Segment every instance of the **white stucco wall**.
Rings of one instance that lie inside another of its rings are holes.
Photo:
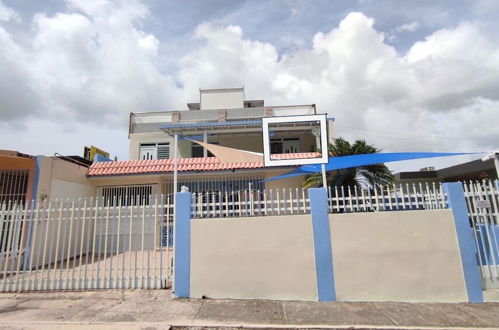
[[[317,292],[315,276],[315,268],[310,216],[303,215],[299,216],[275,216],[247,218],[191,220],[191,246],[190,293],[192,297],[262,299],[303,300],[317,300]]]
[[[95,196],[95,186],[86,176],[88,167],[69,162],[63,159],[48,157],[42,157],[40,165],[37,195],[37,199],[44,197],[51,199],[64,199],[76,197],[90,197]]]
[[[337,301],[393,301],[416,302],[466,302],[467,297],[453,217],[450,210],[433,210],[429,211],[413,211],[337,214],[329,215],[333,256],[333,265]]]

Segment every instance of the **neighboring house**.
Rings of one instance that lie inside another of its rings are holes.
[[[86,176],[88,168],[92,163],[78,156],[55,156],[51,157],[43,156],[32,156],[15,151],[5,150],[0,150],[0,204],[4,202],[10,202],[25,203],[31,200],[63,199],[75,197],[89,197],[95,195],[95,188]]]
[[[273,116],[288,116],[317,114],[315,105],[265,106],[263,100],[246,100],[243,88],[200,90],[200,103],[187,103],[188,110],[140,113],[131,113],[129,120],[129,161],[96,162],[88,170],[88,178],[97,187],[99,196],[128,195],[138,195],[143,196],[156,193],[171,193],[173,189],[174,134],[180,136],[178,143],[178,156],[179,186],[184,185],[189,187],[191,192],[220,191],[231,191],[244,189],[293,188],[300,187],[304,178],[300,177],[265,184],[261,180],[289,171],[289,167],[265,168],[261,162],[251,163],[229,163],[222,164],[204,148],[186,138],[202,141],[222,146],[261,153],[263,149],[261,118]],[[317,138],[304,127],[296,126],[292,132],[275,134],[271,139],[272,153],[282,153],[294,157],[300,154],[317,151]],[[332,126],[333,122],[331,118],[328,122],[329,140],[333,139]]]
[[[10,150],[0,150],[0,204],[4,202],[20,203],[24,203],[31,198],[35,173],[35,166],[36,164],[35,157]]]
[[[494,164],[494,160],[490,159],[485,161],[480,159],[436,170],[433,168],[425,168],[419,171],[409,172],[402,172],[394,174],[395,183],[411,183],[415,182],[417,183],[421,182],[421,183],[466,181],[474,181],[486,179],[494,180],[498,179],[496,170]]]

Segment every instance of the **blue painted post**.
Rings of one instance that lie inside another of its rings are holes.
[[[181,193],[176,193],[174,211],[174,261],[173,292],[176,297],[183,298],[188,298],[190,293],[190,222],[191,200],[191,193],[187,192],[179,192]]]
[[[318,295],[318,301],[335,301],[336,299],[334,280],[332,252],[331,245],[330,230],[327,207],[327,193],[325,188],[310,188],[308,191],[310,202],[315,259],[316,276]]]
[[[473,238],[470,234],[470,230],[469,219],[462,184],[457,182],[452,183],[443,183],[443,189],[447,197],[448,206],[452,211],[455,223],[457,241],[458,241],[465,284],[469,302],[474,303],[479,303],[483,302],[483,297],[479,272],[476,257],[476,249]]]
[[[25,251],[23,261],[23,270],[26,271],[28,267],[31,249],[31,241],[32,229],[34,218],[34,214],[35,204],[37,201],[37,196],[39,176],[40,169],[43,156],[35,156],[35,162],[33,172],[33,177],[31,189],[31,195],[30,200],[35,202],[30,205],[30,214],[28,222],[28,226],[27,233]],[[26,204],[27,205],[29,201],[27,199]]]

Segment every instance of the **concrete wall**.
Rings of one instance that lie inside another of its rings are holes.
[[[190,295],[197,298],[204,296],[211,298],[246,298],[297,300],[317,300],[313,246],[310,217],[306,215],[299,216],[243,218],[208,220],[191,220]]]
[[[220,135],[212,137],[213,140],[218,142],[222,146],[238,149],[256,152],[263,152],[263,141],[261,133],[241,133],[236,135]]]
[[[38,199],[42,198],[57,199],[64,199],[76,197],[88,197],[95,196],[95,188],[91,181],[87,179],[86,174],[88,168],[84,166],[78,165],[59,158],[47,157],[42,156],[40,164],[38,187],[36,195]]]
[[[219,109],[244,108],[244,89],[240,88],[235,88],[233,89],[204,90],[200,90],[200,102],[201,110]]]
[[[329,215],[333,256],[333,262],[336,297],[338,301],[368,301],[455,302],[468,301],[464,282],[459,249],[453,217],[450,210],[436,210],[434,211],[413,211],[341,214]]]
[[[453,215],[450,210],[429,210],[428,211],[372,212],[329,215],[330,236],[333,264],[335,300],[340,301],[392,301],[415,302],[463,302],[468,301]],[[191,220],[190,239],[190,297],[261,299],[301,300],[317,300],[317,278],[311,215],[198,220]]]

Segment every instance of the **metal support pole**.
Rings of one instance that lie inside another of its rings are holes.
[[[178,192],[178,184],[177,180],[178,174],[178,134],[175,134],[174,137],[174,186],[173,190],[174,194]]]
[[[323,187],[327,189],[327,185],[326,172],[326,164],[321,164],[322,175],[322,179]]]
[[[203,132],[203,142],[206,143],[208,142],[207,136],[207,132]],[[208,151],[207,149],[203,147],[203,157],[207,157],[208,155]]]

